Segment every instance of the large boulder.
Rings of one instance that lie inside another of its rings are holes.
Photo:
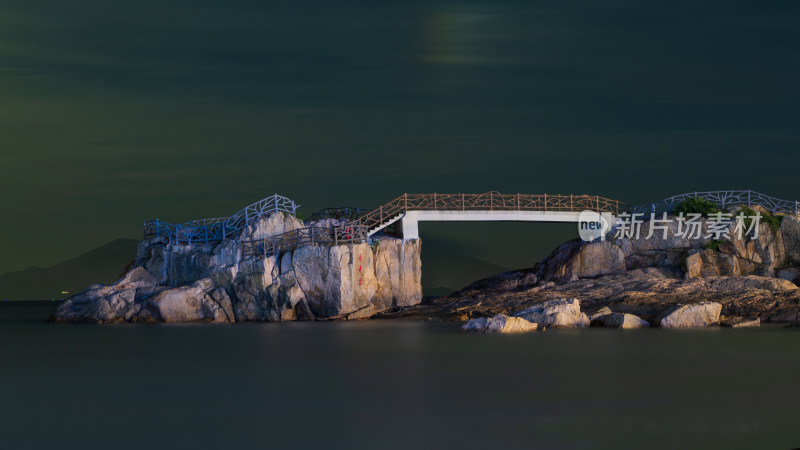
[[[514,317],[518,317],[537,324],[541,327],[549,328],[553,327],[560,328],[587,327],[590,323],[588,316],[580,311],[580,301],[577,299],[561,299],[548,301],[536,306],[519,311],[513,314]]]
[[[518,317],[510,317],[504,314],[500,314],[491,318],[480,318],[472,319],[462,326],[462,330],[466,331],[490,333],[516,333],[534,331],[538,329],[538,325]]]
[[[626,268],[625,263],[625,256],[623,252],[619,247],[608,241],[601,241],[599,242],[592,242],[582,246],[576,256],[572,273],[577,277],[592,277],[609,274],[624,272]]]
[[[659,324],[663,328],[678,328],[701,327],[715,326],[719,325],[720,316],[722,305],[715,302],[701,302],[693,304],[679,306],[671,310],[661,319]]]

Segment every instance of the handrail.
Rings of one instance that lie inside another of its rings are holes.
[[[287,197],[274,194],[274,195],[247,206],[231,216],[207,219],[199,219],[180,224],[173,224],[157,220],[145,221],[143,225],[145,238],[149,238],[161,236],[167,239],[170,244],[181,244],[204,243],[224,240],[237,235],[240,231],[261,218],[279,212],[284,212],[295,215],[299,205]]]
[[[410,210],[512,210],[525,211],[579,211],[588,210],[617,213],[627,210],[628,205],[623,202],[598,196],[583,195],[537,194],[502,194],[496,191],[492,191],[479,194],[441,194],[437,193],[429,194],[403,194],[373,210],[358,219],[359,224],[367,225],[370,230],[380,227],[385,221],[389,220],[398,214]]]
[[[691,198],[700,198],[715,203],[722,209],[737,205],[744,205],[748,206],[757,205],[763,206],[774,214],[779,213],[793,215],[797,215],[800,208],[800,202],[775,198],[752,190],[729,190],[725,191],[699,191],[676,195],[654,203],[636,205],[631,208],[631,212],[635,213],[664,212],[670,213],[680,203]]]
[[[477,194],[403,194],[380,206],[350,221],[335,227],[327,228],[313,226],[275,235],[259,240],[242,242],[242,256],[270,256],[306,245],[338,245],[344,243],[365,242],[371,233],[383,226],[408,210],[491,210],[544,211],[576,211],[591,210],[599,212],[612,212],[616,214],[629,208],[625,203],[599,196],[546,194],[539,195],[527,194],[502,194],[496,191]]]
[[[294,230],[259,240],[242,241],[242,257],[254,256],[269,257],[287,251],[306,246],[330,246],[367,241],[367,229],[362,225],[343,225],[331,228],[313,226]]]

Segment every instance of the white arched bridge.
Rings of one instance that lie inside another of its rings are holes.
[[[346,207],[328,208],[311,215],[306,222],[309,226],[263,239],[242,242],[243,256],[270,256],[311,244],[327,246],[367,241],[374,234],[385,230],[405,239],[415,239],[419,237],[418,223],[422,221],[503,221],[526,222],[578,222],[581,212],[588,210],[600,213],[612,224],[621,213],[669,212],[684,200],[697,197],[713,202],[722,208],[739,205],[760,205],[775,214],[797,214],[800,203],[776,198],[748,190],[729,190],[686,193],[653,203],[632,206],[620,201],[592,195],[534,194],[503,194],[495,191],[478,194],[403,194],[373,210]],[[155,220],[144,223],[145,237],[161,236],[170,243],[187,245],[205,243],[237,237],[240,231],[263,216],[279,212],[295,214],[298,206],[291,200],[276,194],[241,210],[231,217],[198,220],[176,225]],[[321,226],[316,222],[330,218],[339,220],[337,226]]]

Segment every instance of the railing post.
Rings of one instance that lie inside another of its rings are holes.
[[[208,227],[206,225],[204,228],[205,242],[207,245],[209,241],[208,236]]]
[[[493,210],[493,192],[491,191],[489,192],[490,196],[490,211]]]
[[[521,209],[520,204],[520,194],[518,193],[516,194],[517,210],[519,211]]]
[[[310,227],[309,230],[311,244],[313,247],[314,243],[314,227]]]
[[[404,207],[404,211],[406,211],[408,210],[407,199],[407,193],[404,193],[403,195]]]
[[[748,204],[747,202],[748,206],[751,206],[751,200],[750,196],[751,192],[749,189],[747,192]]]
[[[437,194],[435,193],[433,193],[433,210],[437,210]]]
[[[465,210],[465,194],[463,193],[461,193],[461,199],[462,207],[462,211]]]
[[[547,212],[547,195],[545,192],[544,197],[544,211]]]
[[[573,194],[570,194],[570,211],[574,210],[573,199]]]
[[[382,224],[383,222],[383,206],[382,204],[379,208],[379,224]]]

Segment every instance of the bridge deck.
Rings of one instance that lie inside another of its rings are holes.
[[[419,237],[418,223],[422,221],[482,221],[539,222],[578,223],[581,211],[492,211],[486,210],[462,211],[452,210],[448,211],[414,210],[408,210],[400,219],[403,239],[415,239]],[[615,220],[614,213],[604,213],[605,218],[612,224]]]

